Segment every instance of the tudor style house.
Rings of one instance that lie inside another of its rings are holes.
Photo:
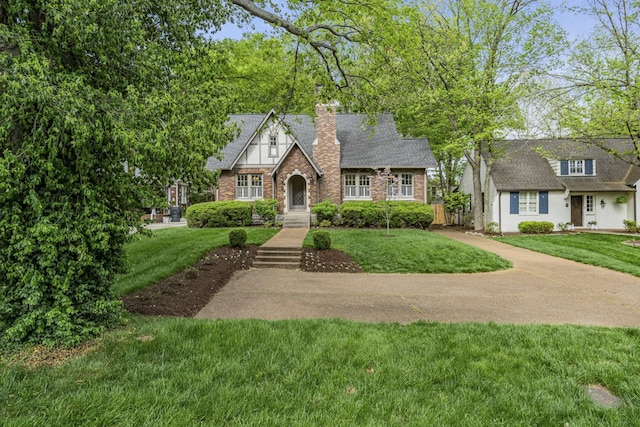
[[[336,106],[319,104],[316,108],[315,124],[310,116],[300,115],[277,116],[274,111],[265,114],[232,115],[231,120],[240,128],[239,136],[224,148],[220,159],[209,158],[206,168],[220,173],[215,200],[233,200],[248,201],[271,198],[278,200],[280,213],[310,212],[315,203],[328,200],[338,205],[347,200],[375,200],[381,197],[377,189],[374,169],[390,168],[400,181],[400,187],[396,199],[427,203],[427,170],[437,166],[427,139],[401,139],[391,114],[378,115],[373,125],[368,124],[366,115],[336,113]]]
[[[488,222],[496,222],[502,232],[517,232],[519,223],[525,221],[548,221],[557,224],[570,223],[577,228],[593,226],[603,229],[624,229],[623,220],[637,220],[640,203],[637,196],[637,188],[640,181],[640,168],[610,154],[598,147],[570,140],[518,140],[500,141],[497,145],[500,155],[493,158],[489,172],[489,189],[485,188],[488,155],[482,156],[481,168],[482,192],[489,192]],[[467,165],[461,181],[460,191],[471,195],[473,205],[473,185],[471,168]],[[606,139],[606,146],[615,148],[619,154],[632,149],[630,141],[623,139]]]

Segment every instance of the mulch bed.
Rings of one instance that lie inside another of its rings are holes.
[[[223,247],[211,251],[196,264],[166,279],[159,283],[123,297],[122,300],[125,308],[130,312],[150,316],[162,316],[193,317],[211,300],[218,291],[224,287],[235,272],[244,269],[249,269],[252,265],[257,252],[258,246],[247,246],[242,249]],[[300,269],[304,271],[315,272],[349,272],[353,273],[362,272],[361,268],[344,253],[338,250],[331,249],[323,251],[305,248],[302,253]]]

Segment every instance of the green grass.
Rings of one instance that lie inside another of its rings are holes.
[[[367,272],[376,273],[465,273],[486,272],[509,268],[513,265],[496,255],[427,231],[412,229],[393,229],[389,238],[386,234],[386,230],[372,229],[331,229],[325,229],[331,234],[332,248],[344,251]],[[305,246],[313,247],[312,230],[308,234],[304,242]]]
[[[516,246],[586,264],[598,266],[640,277],[640,248],[622,244],[626,241],[633,240],[632,236],[592,233],[583,233],[579,234],[568,234],[545,236],[511,236],[496,238],[498,240]]]
[[[404,426],[408,425],[519,426],[628,426],[640,424],[640,334],[638,330],[564,326],[517,326],[486,324],[371,324],[325,320],[291,321],[208,321],[204,320],[133,318],[125,329],[106,335],[96,349],[59,367],[27,368],[0,360],[0,417],[3,426],[95,426],[219,425],[302,426],[328,425]],[[584,391],[588,384],[602,384],[625,402],[619,409],[607,409],[592,402]]]
[[[128,265],[128,272],[117,277],[114,286],[115,295],[122,296],[160,281],[195,263],[208,252],[229,243],[228,237],[230,228],[207,229],[192,229],[185,227],[157,230],[151,238],[142,236],[137,240],[127,245],[126,249]],[[250,227],[245,229],[247,233],[247,245],[260,245],[277,233],[278,229]]]

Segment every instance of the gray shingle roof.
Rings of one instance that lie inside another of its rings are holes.
[[[640,167],[632,165],[609,154],[599,147],[570,140],[552,139],[524,140],[502,141],[498,142],[500,155],[494,159],[491,175],[498,191],[533,190],[563,190],[593,192],[616,191],[629,191],[629,185],[635,184],[640,178]],[[557,176],[547,159],[563,160],[578,159],[594,159],[596,163],[596,174],[592,176]],[[621,139],[605,140],[607,146],[614,146],[621,152],[630,148],[629,141]]]
[[[400,139],[392,115],[388,114],[379,115],[373,125],[368,124],[366,114],[338,114],[336,122],[337,126],[337,138],[341,145],[341,168],[379,168],[388,167],[403,168],[427,168],[437,166],[427,139]],[[211,157],[207,163],[207,170],[230,169],[237,158],[243,151],[259,127],[266,120],[267,115],[245,114],[247,115],[232,115],[230,121],[238,124],[241,134],[222,150],[222,161]],[[313,143],[316,138],[315,127],[312,119],[305,115],[286,115],[281,118],[308,156],[312,159]]]

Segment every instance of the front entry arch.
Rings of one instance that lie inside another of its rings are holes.
[[[287,201],[288,211],[297,211],[306,210],[307,204],[307,183],[305,177],[298,175],[294,175],[289,178],[287,185],[288,194]]]

